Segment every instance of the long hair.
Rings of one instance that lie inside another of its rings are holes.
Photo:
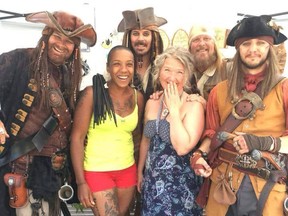
[[[229,98],[227,99],[234,101],[234,102],[238,100],[241,95],[241,92],[243,88],[244,84],[244,73],[242,69],[243,66],[241,60],[240,56],[239,49],[238,49],[233,59],[233,65],[231,71],[230,76],[228,76],[228,94]],[[262,82],[261,92],[259,96],[263,98],[267,95],[274,86],[276,82],[277,82],[280,75],[280,71],[276,54],[274,48],[270,44],[270,48],[267,57],[266,64],[267,66],[263,81]]]
[[[37,83],[37,90],[38,98],[40,106],[44,106],[49,107],[48,98],[49,79],[48,56],[48,41],[50,37],[53,32],[52,28],[48,35],[42,35],[32,55],[31,63],[30,68],[30,77],[34,79]],[[75,105],[80,89],[81,82],[82,78],[82,73],[81,58],[80,53],[79,44],[75,43],[74,51],[66,63],[62,65],[63,81],[61,89],[63,93],[64,98],[67,104],[72,111],[75,109]]]
[[[152,65],[156,57],[164,51],[164,48],[163,41],[159,32],[151,30],[152,34],[151,49],[149,50],[150,54],[150,61]],[[130,30],[125,32],[123,38],[122,45],[128,47],[133,53],[135,57],[136,55],[136,54],[132,47],[130,37],[131,39],[131,34],[132,30]],[[137,61],[136,57],[135,60],[136,61]]]

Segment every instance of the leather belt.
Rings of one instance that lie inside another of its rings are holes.
[[[51,115],[43,124],[41,128],[36,134],[15,142],[13,144],[8,150],[6,154],[1,158],[0,159],[0,167],[10,162],[15,160],[23,155],[28,153],[36,148],[37,148],[38,151],[41,151],[43,147],[46,143],[47,142],[50,135],[51,135],[58,125],[58,123],[57,118],[56,118]]]
[[[249,174],[254,175],[267,180],[269,178],[270,174],[270,170],[266,168],[265,163],[266,162],[262,159],[258,161],[254,160],[250,155],[245,154],[241,155],[237,153],[223,148],[219,148],[218,158],[222,161],[228,163],[232,163],[234,168],[235,168],[242,172]]]

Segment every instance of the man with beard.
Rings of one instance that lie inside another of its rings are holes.
[[[281,76],[278,60],[273,46],[284,42],[288,38],[279,32],[280,28],[271,20],[271,16],[256,16],[242,19],[230,32],[226,41],[228,46],[235,46],[236,50],[230,75],[223,81],[216,85],[209,94],[206,113],[206,127],[200,147],[193,154],[190,159],[190,163],[196,174],[206,177],[197,199],[199,204],[206,207],[207,216],[240,215],[283,215],[283,205],[286,195],[288,139],[288,79]],[[204,159],[207,152],[209,160]]]
[[[80,88],[82,73],[80,50],[80,42],[84,42],[88,46],[94,46],[96,42],[96,33],[92,25],[83,23],[79,18],[66,12],[58,11],[52,13],[44,11],[27,15],[26,20],[30,22],[41,23],[46,25],[42,31],[42,36],[35,48],[16,49],[0,55],[0,195],[0,202],[1,216],[27,215],[43,215],[56,216],[61,215],[60,208],[60,200],[58,196],[58,189],[68,181],[67,152],[72,118]]]
[[[190,31],[188,44],[189,50],[192,55],[193,62],[195,70],[194,72],[196,76],[197,82],[197,86],[200,91],[202,96],[207,100],[209,94],[211,90],[215,85],[221,81],[227,79],[227,74],[228,68],[227,60],[222,58],[222,55],[220,51],[215,42],[214,31],[210,29],[203,26],[193,26]]]
[[[133,82],[134,86],[144,94],[145,102],[153,92],[152,77],[153,66],[156,56],[163,52],[163,42],[159,32],[158,27],[159,27],[167,23],[167,20],[161,17],[154,16],[154,8],[149,7],[147,8],[141,9],[133,11],[128,10],[122,12],[123,18],[118,26],[118,32],[124,32],[123,40],[122,44],[130,48],[135,56],[136,66],[136,71]]]

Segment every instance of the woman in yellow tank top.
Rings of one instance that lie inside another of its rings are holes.
[[[134,72],[134,57],[132,52],[127,48],[123,46],[116,46],[109,52],[107,60],[107,71],[111,78],[106,84],[102,75],[97,74],[93,78],[93,86],[89,86],[85,88],[76,108],[71,136],[71,156],[78,189],[78,199],[85,208],[91,208],[95,215],[125,215],[134,196],[136,183],[136,168],[134,154],[135,144],[136,146],[135,137],[141,135],[141,120],[144,107],[144,102],[143,95],[130,86]]]

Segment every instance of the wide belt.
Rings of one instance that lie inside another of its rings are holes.
[[[219,148],[218,158],[222,161],[230,164],[232,163],[234,168],[238,169],[238,170],[247,174],[254,175],[267,180],[269,178],[270,174],[270,170],[266,168],[264,159],[261,159],[257,161],[247,154],[243,154],[241,155],[236,152],[231,151],[223,148]]]
[[[49,136],[51,136],[51,135],[58,125],[58,121],[55,117],[51,115],[44,123],[41,128],[36,134],[23,139],[15,142],[13,144],[8,150],[4,156],[0,158],[0,167],[8,163],[17,159],[23,155],[27,154],[28,153],[36,148],[40,152],[48,140]]]

